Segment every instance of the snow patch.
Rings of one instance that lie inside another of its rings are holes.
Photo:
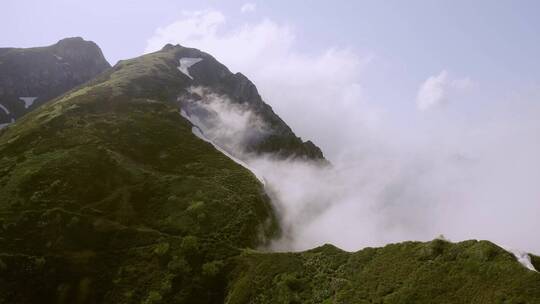
[[[192,133],[200,139],[213,145],[215,149],[219,151],[229,158],[235,162],[248,170],[264,185],[266,184],[263,176],[243,161],[233,156],[211,140],[207,138],[199,127],[195,125],[189,115],[182,109],[181,112],[181,116],[188,120],[193,125],[192,129]]]
[[[537,271],[533,265],[532,264],[529,254],[523,251],[514,249],[510,249],[506,251],[508,251],[514,255],[519,263],[523,264],[522,265],[530,270],[535,271]]]
[[[2,129],[14,123],[15,121],[12,117],[11,122],[7,123],[4,123],[0,124],[0,129]]]
[[[186,119],[191,123],[194,125],[195,125],[193,121],[189,115],[188,115],[184,109],[181,109],[181,113],[180,113],[182,117]]]
[[[195,64],[203,60],[202,58],[196,58],[184,57],[180,59],[179,60],[179,64],[178,68],[180,71],[191,79],[195,79],[189,74],[189,70],[188,69]]]
[[[6,107],[2,104],[0,104],[0,109],[1,109],[8,115],[12,114],[11,113],[7,107]]]
[[[265,185],[265,181],[263,177],[257,172],[252,168],[244,162],[233,156],[216,144],[212,141],[205,137],[199,127],[193,125],[192,129],[192,133],[198,137],[199,138],[211,144],[219,151],[229,158],[253,173],[258,180],[264,185]]]
[[[32,106],[34,102],[38,97],[19,97],[19,99],[23,101],[25,104],[25,108],[27,109],[31,106]]]

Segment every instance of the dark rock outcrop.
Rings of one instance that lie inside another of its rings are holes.
[[[64,39],[53,45],[45,47],[27,48],[0,48],[0,125],[11,123],[29,111],[50,100],[86,82],[110,67],[98,46],[93,42],[84,40],[80,37]]]
[[[313,160],[324,160],[324,156],[320,148],[310,141],[305,142],[293,132],[291,128],[274,112],[271,106],[264,102],[255,85],[242,73],[233,73],[225,66],[219,62],[212,56],[197,49],[183,47],[179,45],[175,46],[167,45],[160,52],[173,53],[176,59],[186,58],[200,58],[204,59],[189,68],[189,72],[193,79],[186,76],[186,81],[192,86],[199,86],[211,89],[215,93],[226,96],[231,102],[244,105],[255,114],[271,129],[270,133],[260,138],[246,147],[248,152],[261,153],[270,153],[276,156],[285,158],[289,157]]]

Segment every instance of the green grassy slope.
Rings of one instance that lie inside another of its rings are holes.
[[[425,243],[409,242],[388,245],[382,248],[367,248],[354,253],[347,253],[329,245],[300,253],[260,253],[249,251],[234,259],[226,303],[349,303],[540,303],[540,274],[527,269],[517,262],[514,256],[501,248],[487,241],[467,241],[459,243],[451,243],[440,240]]]

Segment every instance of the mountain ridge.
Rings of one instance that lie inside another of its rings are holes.
[[[122,61],[90,81],[40,106],[0,132],[0,302],[13,303],[397,303],[489,303],[535,303],[540,301],[540,274],[525,268],[508,252],[488,241],[469,241],[453,243],[442,240],[427,242],[406,242],[349,253],[328,245],[297,253],[274,253],[263,250],[268,241],[280,235],[279,221],[264,187],[251,172],[193,133],[193,125],[181,115],[183,103],[189,97],[204,103],[204,96],[194,96],[186,89],[203,85],[219,96],[226,95],[232,104],[246,104],[249,109],[262,115],[276,131],[270,142],[252,141],[248,153],[273,154],[283,158],[294,157],[319,162],[323,156],[305,145],[276,114],[260,103],[262,98],[240,74],[233,74],[198,50],[171,45],[158,52]],[[189,76],[179,70],[180,59],[200,57],[204,59],[188,68]],[[538,268],[539,257],[531,256],[531,263]]]
[[[68,91],[84,83],[110,67],[101,50],[93,41],[85,41],[82,37],[64,38],[51,46],[28,48],[0,48],[0,103],[1,107],[0,114],[0,124],[6,125],[16,120],[27,112]]]

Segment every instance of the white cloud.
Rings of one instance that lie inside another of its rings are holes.
[[[254,24],[248,24],[228,30],[226,19],[221,13],[214,11],[191,13],[185,13],[182,19],[168,26],[158,29],[155,35],[148,41],[146,52],[161,49],[165,43],[179,44],[200,49],[210,53],[234,72],[239,71],[248,76],[257,86],[262,96],[291,127],[302,137],[308,139],[316,138],[327,155],[333,158],[344,152],[340,147],[348,143],[355,142],[364,135],[361,129],[377,124],[380,116],[379,110],[368,104],[365,100],[360,78],[363,68],[373,60],[373,55],[360,56],[350,49],[333,47],[309,54],[299,52],[296,48],[296,37],[291,27],[267,19]],[[312,104],[309,115],[296,115],[305,111],[306,103]],[[355,133],[342,131],[356,129]]]
[[[191,115],[192,122],[202,130],[206,137],[210,139],[232,154],[238,156],[243,153],[247,145],[266,135],[269,131],[267,126],[257,114],[250,112],[244,104],[237,104],[231,103],[228,97],[216,93],[204,87],[192,87],[188,89],[191,94],[198,96],[195,100],[188,98],[184,99],[183,103],[183,107],[187,113],[200,113]],[[204,112],[206,115],[199,115]]]
[[[215,36],[217,27],[225,22],[225,17],[221,12],[215,11],[198,11],[196,12],[183,12],[181,19],[165,27],[156,29],[154,36],[149,39],[146,46],[145,53],[153,52],[159,50],[168,43],[175,44],[184,42],[194,38],[195,37],[210,37]]]
[[[464,91],[470,88],[473,84],[469,78],[451,79],[447,71],[443,70],[438,75],[429,77],[420,87],[417,96],[417,106],[419,110],[423,111],[446,104],[453,95]]]
[[[242,13],[254,12],[255,11],[257,7],[256,4],[252,3],[244,3],[246,4],[242,5],[241,9],[240,9]]]

